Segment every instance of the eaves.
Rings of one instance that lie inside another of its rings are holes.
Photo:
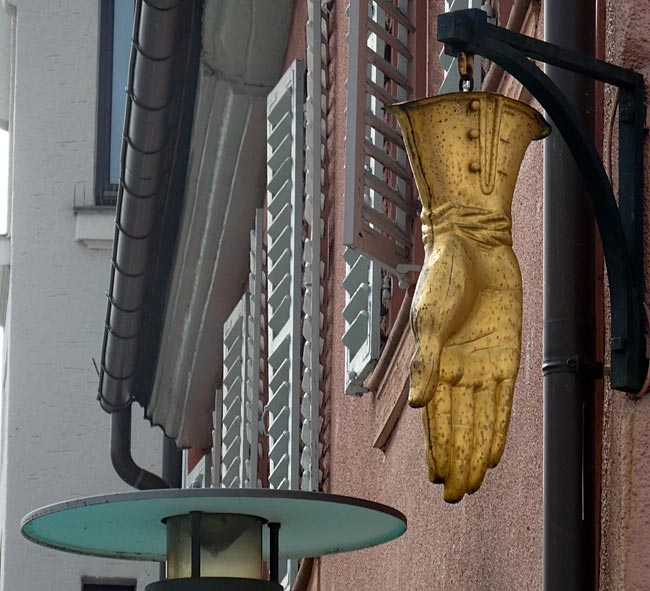
[[[204,4],[201,50],[194,112],[187,111],[194,88],[186,70],[185,85],[179,90],[184,107],[167,121],[177,132],[172,159],[155,167],[145,158],[129,165],[130,139],[125,140],[124,187],[130,187],[129,175],[134,173],[155,187],[161,176],[169,172],[164,200],[159,201],[159,216],[139,245],[149,242],[146,253],[134,243],[128,254],[121,253],[118,234],[129,225],[146,219],[135,211],[126,214],[119,204],[100,387],[100,399],[107,410],[116,410],[137,400],[144,406],[146,416],[182,447],[211,447],[211,418],[215,389],[221,381],[222,325],[247,283],[249,232],[256,208],[264,203],[266,142],[265,137],[266,95],[280,77],[290,29],[294,0],[224,0]],[[132,84],[145,80],[152,91],[160,81],[159,77],[138,73],[137,63],[131,63]],[[126,307],[115,299],[115,284],[131,284],[125,291]],[[148,37],[151,41],[170,29],[160,28]],[[135,124],[127,111],[126,132]],[[154,138],[161,128],[159,124],[149,128]],[[123,190],[120,203],[129,198],[129,191]],[[123,260],[132,266],[121,274]],[[134,242],[127,236],[122,245]]]
[[[146,414],[182,447],[210,448],[211,444],[212,415],[215,390],[222,381],[223,324],[243,293],[248,279],[249,231],[252,227],[256,208],[264,203],[266,179],[266,96],[280,77],[291,25],[294,0],[256,1],[230,0],[206,5],[203,32],[202,66],[200,71],[190,161],[183,210],[151,397]]]

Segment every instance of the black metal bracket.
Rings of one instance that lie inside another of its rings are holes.
[[[438,40],[445,44],[445,52],[451,56],[462,52],[481,55],[497,64],[516,78],[540,103],[565,141],[582,175],[590,200],[602,243],[608,275],[611,303],[611,385],[614,389],[635,393],[641,389],[645,381],[647,366],[643,305],[643,153],[645,114],[644,81],[640,74],[488,23],[486,13],[478,8],[441,14],[438,18]],[[620,88],[618,205],[609,179],[595,145],[574,109],[555,83],[531,60],[540,61]]]

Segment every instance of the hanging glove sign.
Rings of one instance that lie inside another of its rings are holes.
[[[488,467],[496,467],[504,450],[521,350],[522,295],[521,274],[511,243],[511,202],[520,165],[530,141],[548,136],[551,128],[535,110],[522,103],[491,93],[463,92],[398,104],[387,108],[399,121],[422,204],[422,226],[425,257],[411,307],[411,326],[417,344],[411,365],[409,405],[422,408],[429,479],[435,483],[444,483],[444,499],[455,503],[479,489]]]

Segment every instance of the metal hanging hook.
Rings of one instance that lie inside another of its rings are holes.
[[[474,54],[462,52],[459,52],[457,62],[459,77],[459,92],[471,92],[474,88]]]

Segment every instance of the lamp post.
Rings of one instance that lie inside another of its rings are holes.
[[[406,532],[406,518],[398,511],[382,504],[355,498],[321,493],[262,489],[171,489],[123,493],[84,498],[48,506],[30,513],[23,519],[21,531],[28,540],[54,549],[91,556],[148,561],[165,561],[167,578],[146,586],[147,591],[282,591],[279,576],[279,559],[315,556],[361,549],[390,541]],[[269,579],[264,578],[264,560],[268,561]]]

